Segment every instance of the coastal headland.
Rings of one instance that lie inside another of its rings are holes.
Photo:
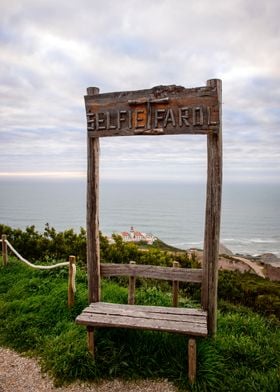
[[[242,273],[247,272],[255,274],[263,278],[267,278],[276,281],[280,281],[280,258],[271,253],[267,253],[262,255],[256,256],[233,254],[229,249],[222,245],[220,246],[219,263],[219,270],[238,271]],[[203,256],[203,251],[196,249],[189,249],[189,253],[194,253],[198,261],[202,264]]]
[[[239,272],[243,273],[247,272],[255,274],[263,278],[267,278],[271,280],[280,281],[280,259],[274,253],[266,253],[261,255],[255,256],[239,254],[235,254],[229,249],[221,243],[219,250],[219,270],[239,271]],[[114,233],[121,237],[124,242],[132,242],[138,244],[143,251],[147,250],[144,245],[152,245],[154,244],[161,249],[172,253],[175,252],[185,252],[185,250],[178,249],[165,243],[151,233],[147,234],[136,230],[131,226],[130,231],[126,231]],[[186,250],[187,252],[194,255],[199,263],[202,263],[203,259],[203,250],[195,248],[191,248]],[[107,237],[110,243],[114,242],[113,237]]]

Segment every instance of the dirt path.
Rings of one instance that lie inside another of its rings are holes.
[[[263,278],[265,278],[265,275],[263,271],[263,267],[259,265],[255,262],[253,262],[247,259],[246,258],[233,256],[233,259],[238,260],[246,264],[259,276]]]
[[[244,257],[234,256],[236,255],[230,255],[230,258],[223,257],[223,255],[219,255],[219,269],[232,270],[237,270],[241,272],[250,271],[251,268],[258,276],[264,278],[266,277],[263,270],[263,267],[261,266],[256,262],[254,262]],[[203,251],[201,251],[195,250],[194,252],[197,257],[199,262],[202,263],[203,257]]]
[[[159,381],[153,381],[125,382],[120,380],[106,381],[98,384],[94,383],[89,384],[77,382],[66,387],[59,388],[55,388],[51,379],[46,375],[41,373],[39,363],[34,359],[26,358],[11,350],[0,347],[0,392],[80,392],[155,392],[176,392],[177,390],[172,384],[165,380]]]

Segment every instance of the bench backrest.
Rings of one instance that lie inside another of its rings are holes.
[[[162,280],[172,281],[172,304],[175,308],[178,306],[179,288],[179,282],[202,283],[203,273],[202,269],[183,268],[179,268],[179,262],[173,262],[173,267],[165,267],[149,265],[137,265],[133,260],[128,264],[113,264],[101,263],[100,273],[101,277],[124,276],[129,276],[128,297],[128,304],[133,305],[135,302],[135,290],[136,278],[146,278]]]
[[[164,267],[149,265],[125,264],[113,264],[101,263],[101,276],[105,277],[116,276],[129,276],[147,278],[163,280],[198,283],[202,283],[202,269],[181,268],[175,267]]]

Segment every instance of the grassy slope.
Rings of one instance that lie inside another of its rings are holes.
[[[96,332],[97,353],[95,363],[86,350],[86,333],[83,327],[75,325],[74,318],[87,305],[86,273],[79,270],[77,276],[77,287],[76,304],[70,312],[67,307],[67,269],[52,271],[37,271],[15,261],[11,261],[7,268],[0,267],[0,344],[17,350],[39,356],[44,369],[49,371],[59,383],[76,379],[93,379],[114,377],[131,378],[162,377],[170,379],[183,389],[189,386],[186,377],[186,354],[187,338],[183,336],[154,332],[113,329],[101,329]],[[247,308],[223,303],[223,313],[219,313],[217,340],[198,339],[198,375],[196,384],[191,388],[195,391],[278,391],[280,387],[279,365],[280,361],[280,332],[276,324],[258,315]],[[152,287],[138,290],[137,303],[164,305],[169,306],[171,299],[170,295]],[[114,302],[127,302],[127,289],[119,286],[113,281],[105,281],[103,285],[104,300]]]

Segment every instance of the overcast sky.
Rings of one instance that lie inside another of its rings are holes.
[[[209,78],[218,78],[223,80],[223,113],[224,181],[241,181],[280,182],[280,0],[274,0],[113,0],[8,0],[0,0],[0,176],[26,175],[86,176],[86,120],[83,97],[88,86],[98,86],[102,92],[143,89],[162,84],[175,84],[187,87],[203,86]],[[103,179],[149,179],[191,181],[205,179],[206,136],[185,136],[109,138],[101,139],[101,174]]]

